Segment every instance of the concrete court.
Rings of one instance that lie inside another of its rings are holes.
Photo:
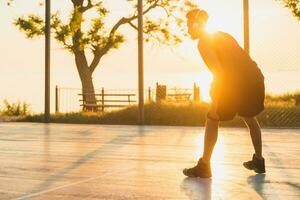
[[[236,199],[240,200],[249,199],[300,199],[300,129],[263,129],[264,153],[266,159],[267,171],[266,175],[258,175],[242,167],[242,162],[251,158],[253,152],[250,137],[246,129],[226,128],[220,128],[219,140],[216,147],[212,162],[213,170],[213,179],[185,178],[181,172],[183,168],[194,165],[203,150],[203,127],[133,126],[103,125],[78,125],[23,123],[0,123],[0,199],[73,199],[202,199]]]

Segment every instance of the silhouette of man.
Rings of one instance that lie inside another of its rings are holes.
[[[265,95],[264,82],[264,77],[257,65],[243,49],[239,45],[235,39],[227,33],[221,32],[217,32],[210,34],[205,31],[205,27],[208,19],[208,15],[205,10],[193,9],[186,14],[188,31],[193,40],[198,40],[198,50],[203,60],[213,75],[213,80],[211,92],[212,101],[208,112],[205,129],[204,146],[203,156],[199,160],[196,166],[183,170],[184,175],[191,177],[197,177],[206,178],[211,177],[210,160],[217,138],[219,121],[223,121],[232,120],[236,114],[242,117],[249,129],[255,152],[251,160],[242,164],[249,170],[253,170],[257,173],[265,173],[265,163],[262,154],[261,129],[256,117],[260,112],[264,110],[264,99]]]

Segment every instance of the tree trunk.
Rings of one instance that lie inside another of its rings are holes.
[[[82,85],[82,89],[83,101],[86,106],[83,106],[83,110],[86,111],[97,111],[97,106],[96,108],[97,103],[96,98],[95,91],[92,78],[92,74],[90,70],[85,56],[84,51],[79,51],[75,53],[75,60],[77,68],[80,78]]]

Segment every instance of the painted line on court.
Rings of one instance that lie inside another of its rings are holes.
[[[117,170],[113,172],[104,174],[99,176],[93,177],[91,177],[87,179],[71,183],[57,187],[56,187],[46,190],[39,192],[33,193],[16,198],[15,200],[21,200],[37,196],[48,193],[61,189],[76,185],[82,183],[88,182],[94,180],[100,179],[107,176],[119,173],[130,170],[135,169],[133,168],[126,168],[128,169],[118,170]]]
[[[135,167],[130,167],[132,168],[128,168],[121,170],[117,170],[110,173],[108,173],[95,177],[91,177],[87,179],[71,183],[57,187],[42,191],[25,195],[14,199],[17,200],[23,200],[29,198],[34,197],[48,193],[61,189],[76,185],[83,183],[84,183],[95,180],[100,179],[107,176],[115,174],[120,173],[127,171],[130,171],[135,169]],[[150,166],[154,166],[160,163],[159,162],[159,161],[155,162]]]
[[[22,196],[14,199],[17,200],[23,200],[29,198],[34,197],[48,193],[61,189],[76,185],[83,183],[84,183],[95,180],[100,179],[107,176],[119,173],[130,171],[135,169],[135,167],[132,167],[121,170],[117,170],[110,173],[108,173],[95,177],[91,177],[87,179],[79,181],[64,185],[57,187],[42,191],[29,194]],[[157,161],[150,165],[153,166],[160,164],[160,161]],[[178,167],[173,167],[176,168]]]

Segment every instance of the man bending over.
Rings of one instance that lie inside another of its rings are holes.
[[[193,40],[198,40],[198,49],[201,56],[207,66],[213,75],[213,80],[211,92],[212,101],[207,115],[206,126],[205,125],[204,150],[203,155],[199,160],[196,166],[192,168],[184,169],[183,172],[187,177],[196,177],[207,178],[211,177],[210,160],[217,138],[219,121],[223,121],[232,120],[236,114],[242,117],[249,129],[255,152],[251,160],[242,164],[249,170],[253,170],[257,173],[265,173],[265,163],[262,154],[261,130],[256,117],[260,112],[264,110],[264,99],[265,95],[264,82],[264,77],[257,65],[246,52],[242,49],[234,38],[227,33],[221,32],[217,32],[210,34],[205,31],[205,26],[208,19],[208,14],[203,10],[195,9],[188,12],[186,16],[187,20],[188,32]]]

